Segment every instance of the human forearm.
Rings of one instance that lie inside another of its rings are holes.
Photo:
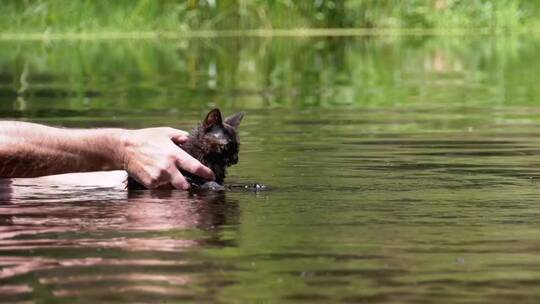
[[[0,122],[0,177],[32,177],[73,172],[82,172],[108,170],[122,169],[122,160],[118,148],[120,144],[121,129],[92,129],[88,130],[55,128],[31,123],[12,122]]]
[[[21,122],[0,122],[0,178],[33,177],[63,173],[114,170],[121,169],[126,170],[128,174],[148,188],[155,188],[165,184],[171,184],[174,188],[189,189],[189,184],[178,169],[182,169],[207,179],[215,179],[213,172],[180,148],[177,144],[185,143],[189,135],[183,131],[166,127],[135,130],[117,129],[68,129],[48,127],[43,125]]]

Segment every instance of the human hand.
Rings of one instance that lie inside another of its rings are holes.
[[[190,186],[179,170],[179,168],[209,180],[216,179],[212,171],[175,144],[181,144],[187,141],[188,137],[188,133],[180,130],[166,127],[134,130],[123,130],[121,134],[121,146],[119,150],[119,157],[121,161],[123,169],[127,171],[129,175],[148,188],[152,189],[163,185],[170,184],[175,188],[187,190]]]

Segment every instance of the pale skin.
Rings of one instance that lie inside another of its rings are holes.
[[[214,173],[176,145],[183,143],[188,139],[188,133],[184,131],[167,127],[132,130],[115,128],[93,129],[76,129],[56,128],[33,123],[9,121],[0,121],[0,178],[34,177],[66,173],[98,171],[123,170],[142,184],[150,189],[169,184],[178,189],[189,189],[190,185],[181,173],[180,168],[209,180],[214,180]]]

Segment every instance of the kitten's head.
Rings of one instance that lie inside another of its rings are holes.
[[[206,116],[199,128],[197,137],[204,150],[207,159],[213,162],[225,164],[227,166],[235,165],[238,161],[239,144],[238,127],[245,113],[244,112],[240,112],[223,119],[219,109],[213,109]]]

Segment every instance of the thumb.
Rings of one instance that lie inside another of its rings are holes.
[[[171,140],[177,144],[181,144],[186,142],[187,141],[189,137],[189,133],[185,131],[173,128],[165,128],[165,130],[168,136]]]

